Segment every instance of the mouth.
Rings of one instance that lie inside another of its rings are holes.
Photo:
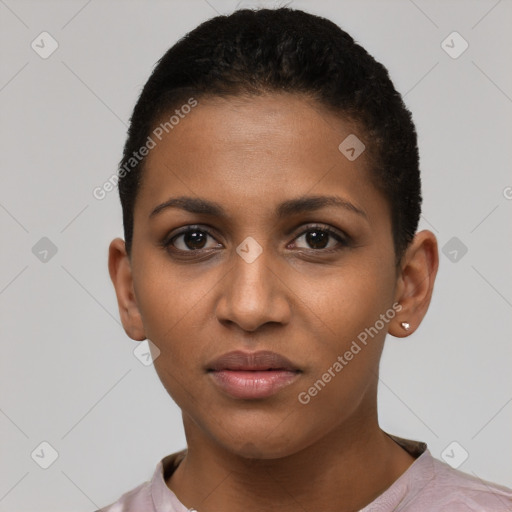
[[[207,365],[207,372],[216,386],[223,392],[233,398],[242,399],[260,399],[267,398],[276,394],[284,388],[293,383],[302,373],[300,369],[283,356],[269,351],[262,351],[254,353],[248,353],[240,351],[236,351],[225,354]]]

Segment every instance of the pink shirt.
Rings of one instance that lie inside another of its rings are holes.
[[[512,490],[483,480],[454,469],[448,465],[432,457],[425,443],[390,436],[399,444],[417,459],[392,485],[371,503],[359,512],[512,512]],[[118,501],[96,512],[187,512],[196,510],[185,507],[168,487],[165,482],[177,467],[185,454],[184,450],[163,458],[158,464],[151,480],[124,494]]]

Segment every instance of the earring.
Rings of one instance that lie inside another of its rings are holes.
[[[404,330],[408,331],[410,328],[410,324],[407,322],[401,322],[401,325]]]

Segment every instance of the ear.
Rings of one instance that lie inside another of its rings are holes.
[[[126,252],[125,243],[121,238],[116,238],[110,243],[109,250],[108,267],[110,276],[114,286],[117,298],[120,316],[124,329],[127,335],[134,340],[138,341],[142,341],[146,339],[141,316],[136,300],[134,291],[131,264],[130,260]]]
[[[395,297],[395,301],[399,303],[402,307],[393,320],[388,332],[395,337],[405,337],[411,334],[418,328],[428,309],[431,299],[439,262],[437,240],[434,234],[427,229],[416,234],[404,255],[401,262]],[[408,323],[410,327],[407,331],[402,325],[402,321]]]

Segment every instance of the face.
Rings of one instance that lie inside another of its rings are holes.
[[[203,437],[233,453],[251,456],[251,446],[257,446],[260,458],[274,458],[292,454],[349,425],[356,428],[375,416],[378,365],[386,331],[397,322],[397,276],[389,207],[385,198],[372,184],[364,152],[352,162],[337,147],[352,133],[364,142],[364,135],[353,125],[327,112],[315,103],[298,96],[274,94],[247,99],[236,98],[200,101],[149,153],[135,207],[133,246],[130,262],[126,257],[125,282],[134,295],[130,314],[121,312],[125,329],[133,339],[148,338],[161,351],[154,364],[163,385],[182,410],[186,423]],[[273,352],[287,361],[265,357],[251,359],[252,353]],[[235,350],[248,358],[229,357],[215,366],[214,360]]]

